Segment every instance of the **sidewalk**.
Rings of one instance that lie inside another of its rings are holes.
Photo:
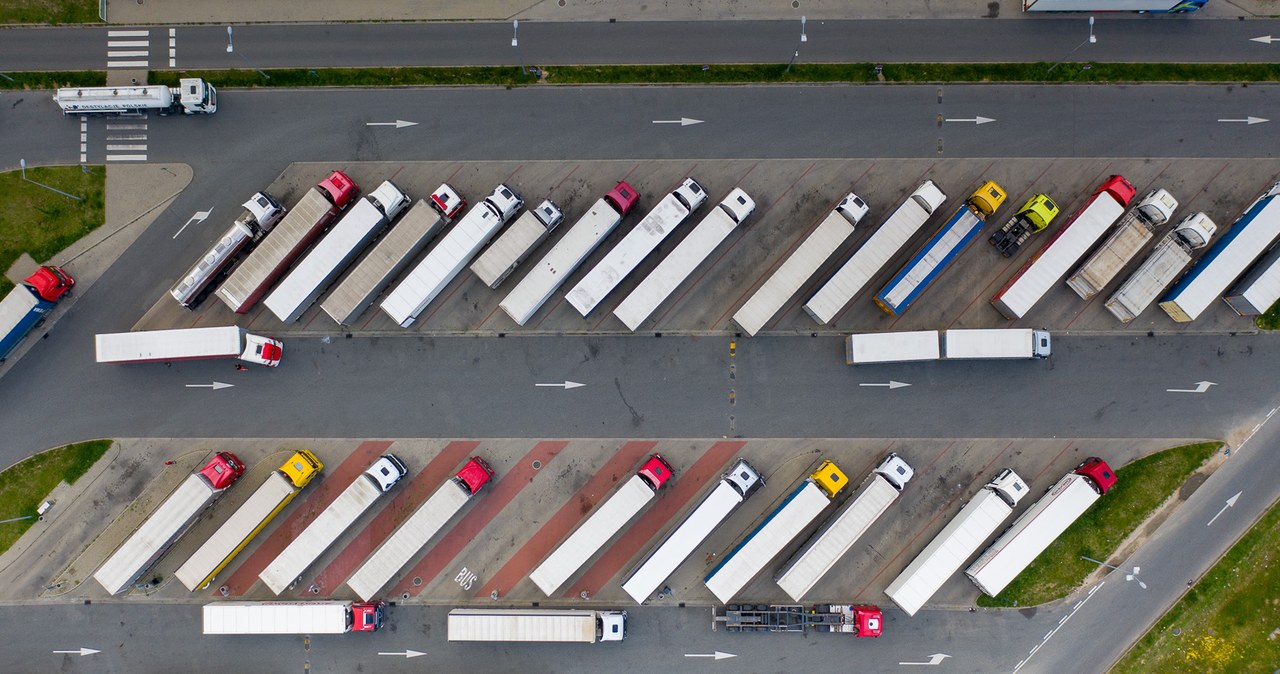
[[[181,0],[108,0],[107,22],[119,25],[225,23],[305,23],[383,21],[509,21],[514,19],[534,21],[699,21],[799,19],[802,15],[811,20],[958,18],[1034,18],[1043,14],[1023,14],[1020,1],[946,0],[742,0],[658,0],[647,2],[616,0],[422,0],[381,0],[367,4],[317,0],[304,4],[283,0],[212,0],[200,3]],[[1224,19],[1280,15],[1280,0],[1212,0],[1193,17]]]

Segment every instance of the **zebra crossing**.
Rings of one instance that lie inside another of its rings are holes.
[[[108,61],[107,68],[149,68],[150,40],[150,30],[108,30],[107,53]]]
[[[106,132],[106,158],[107,162],[116,161],[147,161],[147,118],[145,114],[136,119],[141,121],[132,121],[125,123],[109,123],[105,124]]]

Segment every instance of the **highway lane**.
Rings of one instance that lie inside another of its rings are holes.
[[[181,26],[176,33],[176,66],[182,69],[369,66],[529,65],[668,63],[783,63],[792,57],[798,43],[798,21],[618,22],[522,22],[518,31],[519,51],[511,46],[511,22],[477,22],[248,25],[234,27],[232,54],[227,52],[226,26]],[[800,45],[799,62],[960,62],[1055,61],[1066,58],[1104,62],[1273,62],[1280,46],[1255,42],[1250,38],[1280,34],[1280,21],[1263,19],[1244,21],[1213,20],[1206,17],[1105,15],[1099,16],[1093,31],[1099,40],[1073,52],[1089,34],[1085,16],[1045,16],[1016,21],[950,19],[810,21],[806,25],[807,41]],[[107,28],[6,29],[0,64],[5,70],[54,70],[103,69],[107,60]],[[168,28],[154,25],[148,38],[127,38],[148,41],[150,68],[168,69]]]
[[[149,119],[148,160],[283,166],[285,161],[686,158],[1009,157],[1273,157],[1280,146],[1280,121],[1254,124],[1218,120],[1266,116],[1276,107],[1280,86],[1132,86],[1036,85],[858,86],[822,85],[814,86],[670,87],[577,87],[284,90],[223,90],[216,115]],[[23,156],[32,164],[75,163],[79,158],[79,119],[62,117],[44,92],[0,92],[0,107],[24,133],[0,136],[0,167],[14,167]],[[88,127],[90,163],[105,160],[105,121],[94,119]],[[407,128],[371,127],[368,122],[415,121]],[[652,123],[683,118],[703,120],[691,126]],[[980,125],[963,121],[978,117],[997,120]]]

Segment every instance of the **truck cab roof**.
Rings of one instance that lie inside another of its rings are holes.
[[[243,208],[251,215],[259,230],[263,232],[268,232],[281,220],[286,213],[286,209],[282,208],[275,198],[264,192],[258,192],[243,204]]]
[[[1175,228],[1174,233],[1185,245],[1194,250],[1204,247],[1216,232],[1217,226],[1204,212],[1196,212],[1183,219]]]
[[[33,289],[41,298],[51,302],[56,301],[69,291],[75,285],[75,281],[72,277],[59,267],[51,266],[41,266],[30,276],[25,279],[25,283]]]
[[[914,471],[909,464],[895,453],[890,453],[877,467],[874,472],[882,476],[900,492],[914,475]]]
[[[599,616],[601,633],[600,638],[600,642],[624,641],[626,636],[626,629],[627,611],[600,611]]]
[[[1126,179],[1120,175],[1111,175],[1094,193],[1095,196],[1104,192],[1109,192],[1118,202],[1127,207],[1136,194],[1136,188]]]
[[[382,182],[367,198],[380,210],[388,221],[392,220],[409,204],[409,197],[393,183],[388,180]]]
[[[469,491],[473,495],[479,491],[493,476],[493,470],[481,457],[475,456],[470,459],[459,472],[456,477]]]
[[[384,602],[374,602],[360,603],[352,603],[353,624],[352,631],[361,632],[371,632],[376,631],[382,627],[384,622]]]
[[[857,637],[878,637],[882,635],[882,612],[877,606],[851,606],[857,630]]]
[[[1027,493],[1028,488],[1024,481],[1011,469],[1006,468],[991,481],[986,486],[1005,500],[1012,509],[1022,497]]]
[[[640,195],[625,181],[620,181],[615,187],[606,194],[604,198],[613,204],[613,207],[622,215],[626,215],[635,205]]]
[[[1162,225],[1171,220],[1179,203],[1166,189],[1160,188],[1148,192],[1140,202],[1137,208],[1144,220],[1156,226]]]
[[[748,217],[752,214],[755,208],[755,202],[749,197],[745,191],[740,188],[734,188],[724,200],[720,204],[729,214],[735,222],[740,224]]]
[[[723,479],[728,480],[744,498],[764,484],[764,480],[755,468],[745,460],[739,460],[732,470],[724,475]]]
[[[510,219],[523,205],[523,199],[509,187],[504,184],[500,184],[486,200],[495,208],[496,208],[504,221]]]
[[[407,469],[401,460],[392,453],[380,456],[368,470],[364,471],[385,494],[407,474]]]
[[[848,482],[848,478],[834,462],[827,460],[822,463],[816,471],[809,476],[812,481],[830,498],[834,499],[839,492]]]
[[[279,469],[291,482],[294,486],[300,488],[306,486],[323,469],[323,465],[315,455],[308,450],[298,450]]]
[[[335,171],[316,186],[328,195],[330,200],[340,209],[345,208],[358,196],[359,188],[346,174],[340,171]]]
[[[467,203],[453,187],[447,183],[443,183],[431,194],[431,200],[437,211],[447,219],[451,219],[455,217],[466,207]]]
[[[1007,192],[995,181],[988,180],[979,187],[969,198],[966,202],[985,216],[991,216],[998,210],[1007,198]]]
[[[1060,214],[1060,207],[1046,194],[1041,193],[1033,196],[1020,208],[1017,214],[1033,224],[1035,231],[1040,231],[1047,227]]]
[[[1090,457],[1083,462],[1075,469],[1074,473],[1087,477],[1099,494],[1105,494],[1116,482],[1115,474],[1108,464],[1099,457]]]
[[[564,215],[562,210],[559,206],[549,199],[544,199],[533,211],[534,215],[544,226],[548,233],[555,229],[564,219]]]
[[[945,193],[931,180],[927,180],[911,194],[911,198],[917,202],[926,212],[931,214],[938,208],[942,206],[946,199]]]
[[[834,210],[840,212],[849,220],[851,224],[857,225],[861,220],[869,211],[869,205],[859,196],[851,192],[840,202]]]
[[[707,194],[700,184],[690,177],[686,177],[679,187],[673,192],[685,205],[691,211],[695,210],[703,204],[707,198]]]
[[[653,454],[637,472],[638,475],[647,482],[652,489],[656,492],[672,477],[673,471],[671,467],[663,457],[659,454]]]
[[[236,481],[245,471],[245,466],[235,455],[229,452],[218,452],[199,472],[213,489],[217,492],[228,487]]]

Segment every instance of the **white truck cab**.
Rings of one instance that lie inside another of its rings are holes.
[[[740,188],[736,188],[720,203],[724,208],[732,217],[734,221],[740,224],[755,211],[755,202],[749,197],[745,191]]]
[[[486,200],[494,207],[497,208],[501,217],[504,222],[508,220],[522,207],[524,202],[521,197],[510,188],[504,184],[500,184]]]
[[[442,183],[431,195],[432,202],[439,213],[448,220],[455,217],[466,207],[467,203],[453,187],[447,183]]]
[[[626,636],[626,631],[627,611],[602,611],[599,613],[600,619],[600,626],[601,632],[599,641],[602,642],[624,641]]]
[[[764,481],[756,469],[745,460],[740,460],[729,473],[723,475],[724,479],[728,480],[744,498],[758,488],[764,485]]]
[[[384,214],[388,222],[392,221],[410,202],[409,197],[389,180],[384,182],[366,197]]]
[[[245,348],[239,359],[246,361],[259,364],[269,367],[275,367],[280,364],[282,353],[282,342],[276,339],[245,333],[244,338]]]
[[[882,476],[900,492],[914,475],[914,471],[909,464],[895,453],[890,453],[878,467],[873,471]]]
[[[1024,481],[1011,469],[1006,468],[985,486],[1001,497],[1011,508],[1015,507],[1019,500],[1028,492],[1028,488]]]
[[[1048,358],[1051,354],[1051,338],[1048,330],[1033,330],[1033,348],[1032,346],[1033,357],[1041,359]]]
[[[681,200],[691,213],[699,207],[707,200],[707,194],[700,184],[692,178],[687,177],[673,193]]]
[[[549,199],[544,199],[533,211],[538,220],[545,226],[546,233],[552,232],[564,219],[563,211],[553,202]]]
[[[1148,192],[1139,203],[1137,207],[1138,214],[1147,222],[1155,226],[1163,225],[1171,219],[1179,203],[1167,190],[1160,188]]]
[[[378,485],[382,492],[387,492],[407,474],[407,469],[399,458],[391,454],[381,456],[365,473]]]
[[[860,197],[851,191],[838,205],[835,210],[843,215],[852,224],[856,226],[869,211],[869,205]]]

